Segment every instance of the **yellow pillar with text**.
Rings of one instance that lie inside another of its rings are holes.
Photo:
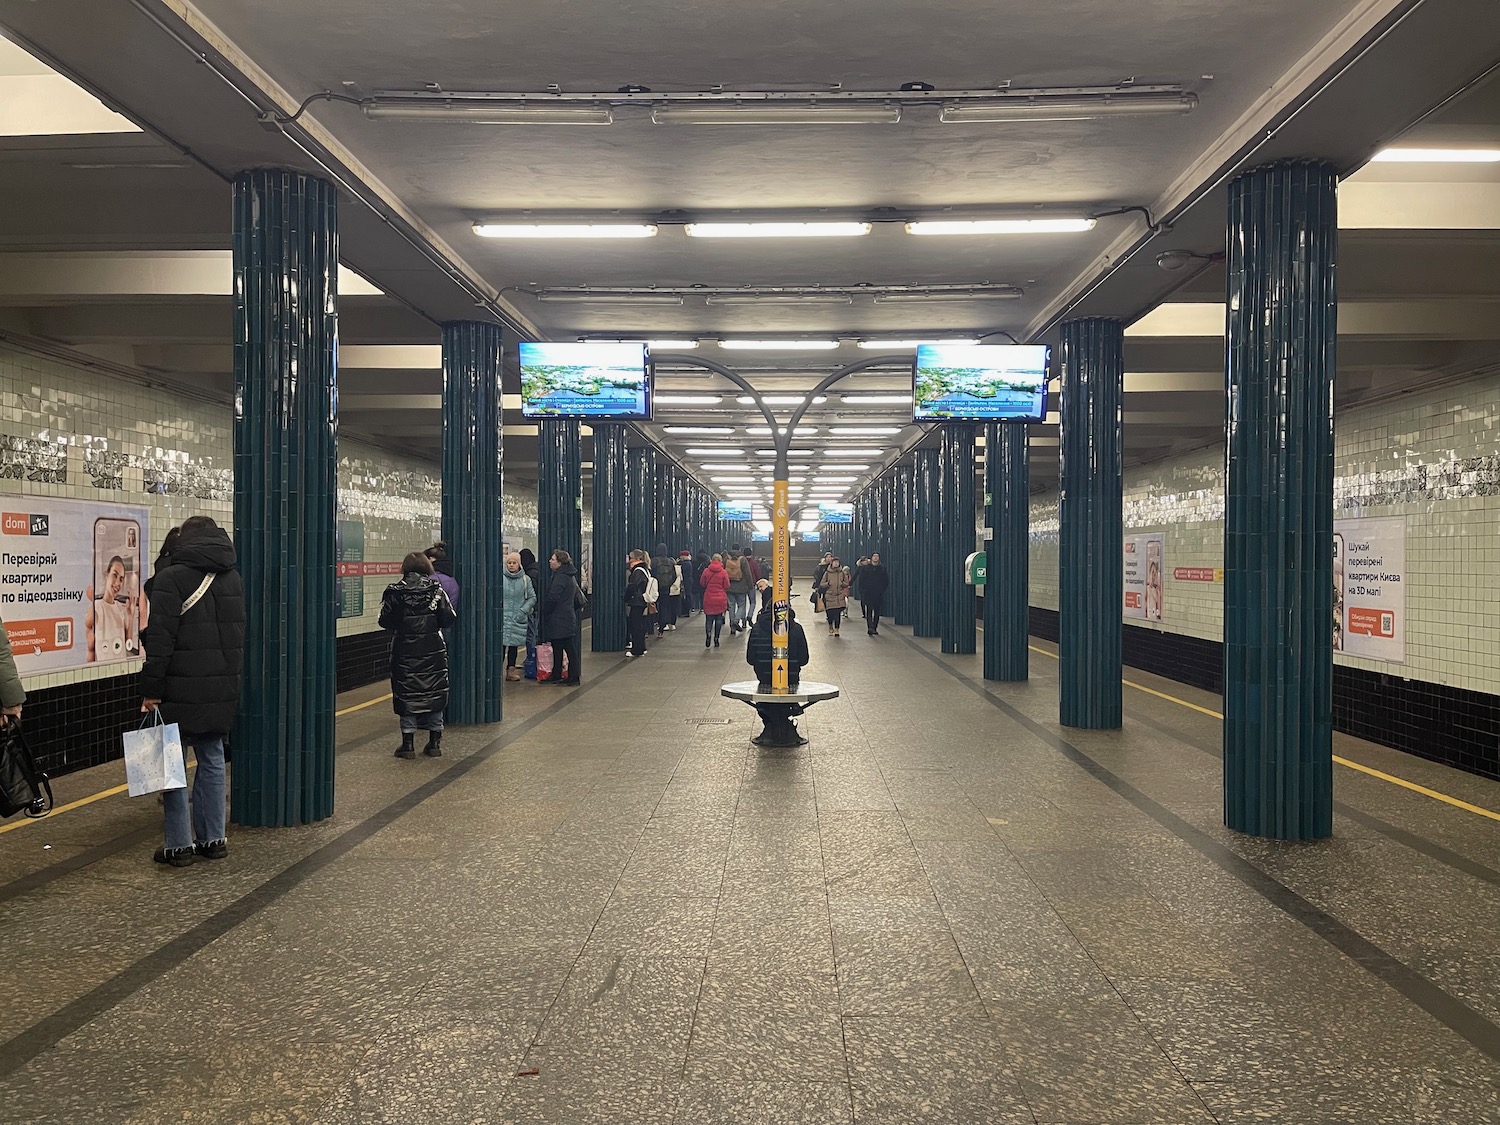
[[[791,593],[789,483],[786,479],[776,479],[773,485],[773,522],[772,539],[773,575],[772,694],[787,694],[790,683],[788,660],[790,594]]]

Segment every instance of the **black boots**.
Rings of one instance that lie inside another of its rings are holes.
[[[442,740],[442,731],[429,731],[428,741],[423,750],[424,755],[430,757],[438,757],[442,756],[441,744]]]
[[[415,758],[414,733],[404,733],[402,735],[402,741],[400,746],[395,752],[395,757],[409,760]]]

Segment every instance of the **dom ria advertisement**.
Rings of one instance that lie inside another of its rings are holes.
[[[1165,561],[1164,557],[1165,535],[1160,533],[1124,537],[1124,616],[1161,622],[1163,614]]]
[[[149,541],[148,509],[12,495],[2,502],[6,510],[0,518],[0,609],[21,675],[140,660],[147,608],[143,592],[146,545]]]
[[[1334,521],[1333,594],[1333,651],[1396,663],[1404,663],[1404,620],[1405,518],[1387,518],[1339,520]]]

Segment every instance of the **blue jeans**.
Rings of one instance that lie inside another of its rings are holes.
[[[164,824],[164,847],[171,850],[191,847],[194,843],[211,844],[226,839],[226,774],[223,737],[218,735],[184,735],[182,739],[184,752],[191,745],[198,760],[192,787],[191,808],[187,789],[166,790],[163,794]]]
[[[729,617],[731,629],[739,629],[745,625],[751,604],[751,593],[739,593],[732,591],[729,594]]]
[[[404,714],[399,717],[400,729],[403,734],[413,733],[420,729],[428,731],[441,732],[444,728],[444,711],[438,710],[430,712],[415,714]]]

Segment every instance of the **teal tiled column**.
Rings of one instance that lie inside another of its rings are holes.
[[[1224,796],[1226,825],[1254,835],[1294,840],[1328,837],[1332,832],[1332,743],[1331,710],[1333,591],[1333,387],[1336,334],[1337,173],[1330,164],[1288,161],[1254,170],[1233,181],[1229,192],[1224,653]]]
[[[541,588],[536,593],[543,598],[550,583],[551,569],[548,563],[552,551],[560,547],[568,551],[576,566],[581,566],[582,538],[582,502],[580,422],[575,419],[542,419],[539,424],[538,493],[538,560],[541,573]]]
[[[450,653],[450,692],[448,721],[458,724],[494,723],[502,719],[503,607],[501,327],[487,322],[454,322],[442,326],[443,398],[442,529],[460,591]]]
[[[1118,729],[1122,721],[1123,510],[1122,473],[1123,322],[1107,318],[1086,318],[1061,324],[1060,549],[1059,586],[1060,619],[1060,722],[1064,725],[1093,729]]]
[[[975,425],[949,422],[941,427],[938,470],[940,495],[941,533],[928,541],[936,545],[939,570],[936,583],[939,603],[939,620],[942,652],[952,654],[973,654],[976,650],[976,590],[965,582],[965,561],[976,545],[975,448]]]
[[[939,637],[942,632],[942,588],[938,580],[944,547],[947,515],[943,508],[943,494],[938,449],[922,448],[913,453],[914,509],[914,542],[921,545],[934,565],[931,570],[924,567],[912,589],[911,623],[913,635],[917,637]]]
[[[1029,470],[1027,426],[1014,423],[989,423],[986,428],[986,522],[993,536],[986,545],[987,573],[983,605],[984,627],[984,679],[998,681],[1023,681],[1028,678],[1029,646]]]
[[[234,422],[234,532],[247,607],[241,708],[232,739],[235,760],[230,812],[236,824],[259,827],[301,825],[329,817],[334,812],[335,602],[334,526],[337,485],[337,193],[332,184],[299,173],[264,168],[237,176],[233,186],[234,356],[236,395]]]
[[[896,602],[891,612],[897,626],[914,626],[916,618],[916,606],[921,578],[930,581],[930,575],[917,575],[915,563],[918,556],[916,540],[918,499],[915,463],[897,466],[892,470],[893,516],[891,531],[891,547],[898,564],[892,582],[897,594]]]
[[[591,649],[595,652],[620,652],[627,646],[627,627],[623,607],[625,580],[625,559],[629,550],[627,510],[627,472],[626,425],[602,422],[593,425],[593,598]]]

